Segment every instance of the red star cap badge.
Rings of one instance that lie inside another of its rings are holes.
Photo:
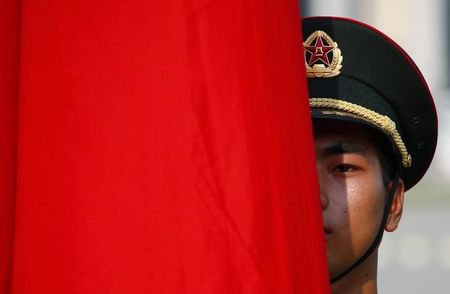
[[[343,57],[337,43],[332,40],[330,36],[323,31],[318,30],[314,32],[307,38],[303,44],[304,46],[305,62],[307,77],[312,78],[328,78],[336,76],[340,74],[340,70],[342,67],[342,63]]]
[[[330,66],[330,62],[327,54],[334,49],[334,46],[326,45],[324,45],[323,38],[319,34],[316,39],[315,44],[312,46],[305,46],[305,50],[312,54],[308,62],[308,66],[313,66],[316,62],[320,60],[321,61],[328,66]]]

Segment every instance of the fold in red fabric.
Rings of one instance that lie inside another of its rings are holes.
[[[309,113],[297,1],[238,0],[130,1],[83,0],[73,1],[8,1],[8,10],[2,10],[1,43],[8,45],[1,50],[1,191],[0,293],[24,294],[29,293],[134,293],[325,293],[329,291]]]
[[[14,230],[15,194],[15,177],[17,141],[17,114],[19,71],[19,50],[20,28],[20,3],[16,0],[2,0],[0,3],[0,293],[11,293],[11,276],[13,249]]]

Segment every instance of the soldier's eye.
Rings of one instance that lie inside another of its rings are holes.
[[[347,164],[338,164],[334,169],[335,172],[340,173],[348,173],[356,170],[354,166]]]

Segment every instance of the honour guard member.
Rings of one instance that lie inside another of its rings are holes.
[[[319,180],[331,287],[333,293],[377,293],[377,251],[384,231],[392,232],[397,228],[402,214],[404,193],[420,181],[432,161],[437,141],[437,118],[433,100],[426,82],[416,65],[403,49],[383,33],[365,24],[354,20],[332,17],[312,17],[303,20],[304,55],[309,91],[309,100],[313,121],[317,168]]]

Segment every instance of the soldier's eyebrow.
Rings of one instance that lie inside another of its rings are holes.
[[[338,142],[330,146],[325,147],[321,153],[322,157],[327,157],[336,155],[352,153],[353,154],[359,154],[364,156],[368,156],[368,151],[361,145],[357,143],[351,142]]]

